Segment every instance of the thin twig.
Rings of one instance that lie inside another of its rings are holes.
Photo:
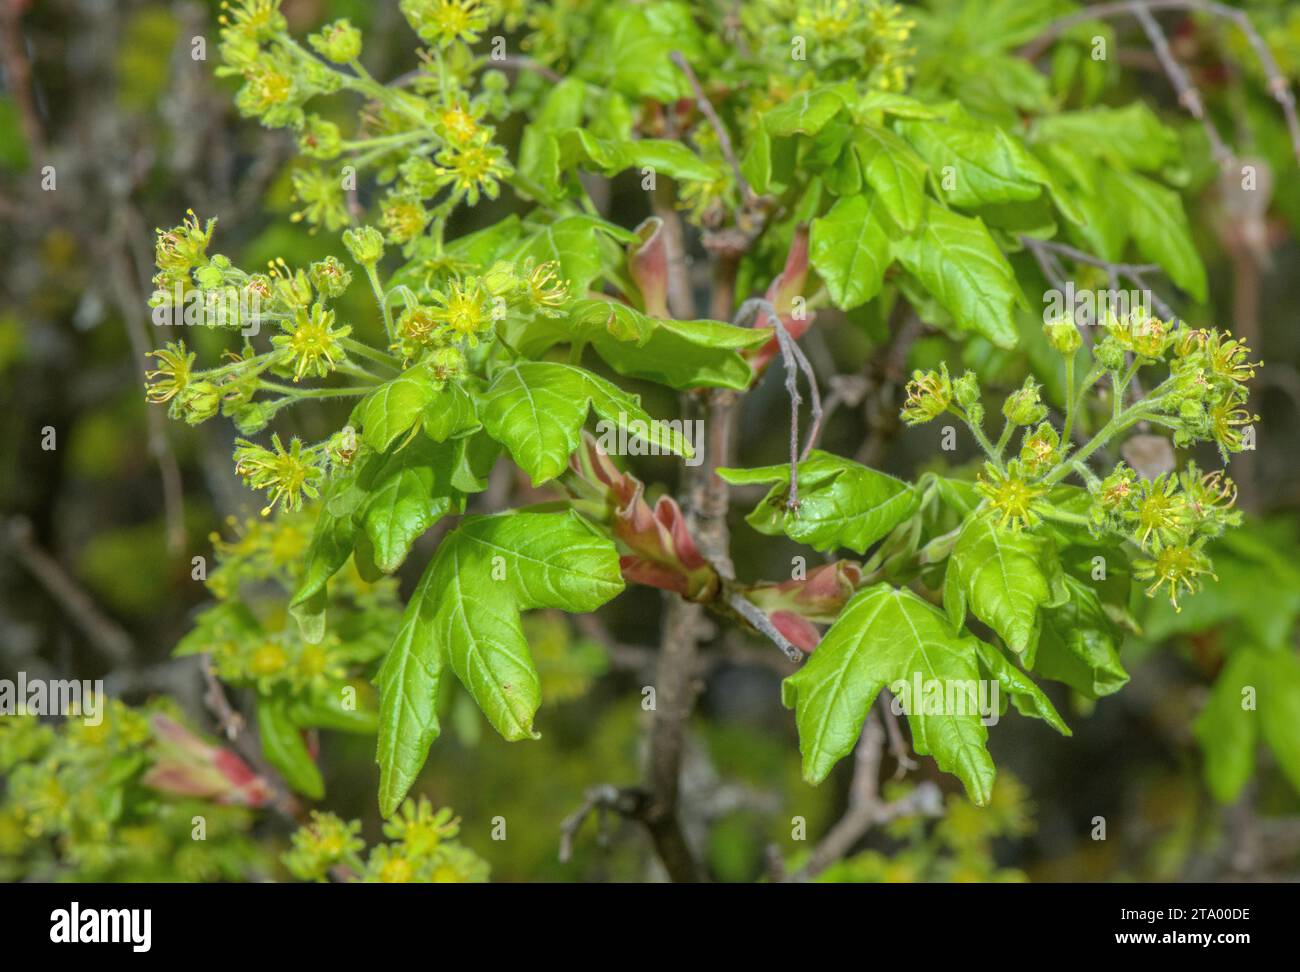
[[[10,0],[0,4],[0,33],[3,37],[2,54],[6,78],[6,85],[18,110],[24,135],[32,152],[39,153],[45,149],[46,133],[32,96],[31,81],[31,67],[27,55],[21,24],[22,4]]]
[[[800,649],[783,636],[765,612],[738,591],[732,591],[727,596],[726,603],[776,646],[791,662],[802,663],[804,656]]]
[[[586,789],[582,804],[561,822],[560,829],[561,836],[558,855],[560,863],[568,863],[571,859],[576,836],[586,819],[595,811],[601,816],[601,840],[603,844],[603,811],[611,810],[630,819],[639,819],[645,804],[645,793],[635,788],[622,788],[607,784],[600,784]]]
[[[1116,2],[1093,5],[1053,21],[1032,41],[1020,49],[1020,56],[1033,61],[1054,41],[1072,27],[1089,21],[1124,16],[1140,16],[1139,11],[1148,13],[1161,10],[1180,10],[1197,12],[1232,21],[1242,32],[1254,51],[1267,80],[1267,89],[1280,106],[1285,119],[1295,157],[1300,163],[1300,118],[1297,114],[1295,96],[1266,43],[1253,24],[1245,11],[1210,0],[1125,0]]]
[[[736,181],[741,189],[743,198],[748,202],[754,198],[754,194],[742,172],[738,162],[728,133],[714,107],[705,94],[698,78],[689,63],[681,52],[673,51],[670,57],[686,76],[694,94],[697,106],[713,128],[719,143],[720,151],[732,169]]]
[[[1048,280],[1057,288],[1063,290],[1066,285],[1065,272],[1058,267],[1053,271],[1047,260],[1057,254],[1075,261],[1103,269],[1107,272],[1113,290],[1119,278],[1129,279],[1148,295],[1162,319],[1177,320],[1177,314],[1146,283],[1144,274],[1161,270],[1158,264],[1133,264],[1110,261],[1074,247],[1062,243],[1021,235],[1019,239],[1035,257]]]
[[[91,598],[53,558],[35,543],[31,523],[24,517],[16,516],[9,519],[5,533],[9,546],[19,563],[44,587],[63,609],[68,617],[100,652],[117,666],[130,667],[134,653],[132,639],[126,631],[102,612]]]
[[[209,655],[205,654],[200,657],[200,669],[205,683],[204,703],[216,718],[219,731],[230,741],[235,743],[246,724],[242,715],[231,705],[217,676]]]
[[[887,689],[882,692],[880,704],[888,737],[890,752],[897,764],[896,778],[901,778],[906,772],[917,768],[918,763],[911,758],[907,744],[902,734],[898,718],[893,709],[894,696]]]
[[[820,434],[824,413],[816,375],[807,357],[788,331],[774,305],[764,298],[751,298],[743,303],[735,318],[736,323],[748,322],[760,310],[772,320],[785,369],[784,385],[790,400],[791,412],[790,445],[790,487],[787,508],[796,511],[799,505],[797,472],[799,463],[811,453]],[[798,371],[802,371],[808,381],[811,399],[810,406],[812,421],[806,443],[800,450],[798,424],[799,407],[803,402],[797,386]]]
[[[942,813],[942,798],[937,786],[931,781],[922,782],[901,799],[883,804],[879,797],[879,770],[885,738],[885,733],[873,707],[868,713],[855,753],[854,775],[850,790],[850,804],[845,813],[815,847],[803,868],[786,879],[793,882],[806,882],[815,877],[832,864],[846,856],[871,828],[901,817],[916,815],[937,816]]]
[[[1236,159],[1205,110],[1202,98],[1186,71],[1172,54],[1166,36],[1150,10],[1144,6],[1140,6],[1133,12],[1152,44],[1154,52],[1177,94],[1179,102],[1190,114],[1202,124],[1210,144],[1213,157],[1221,169],[1226,169],[1235,163]]]

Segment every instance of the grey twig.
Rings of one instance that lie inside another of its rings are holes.
[[[607,784],[600,784],[587,789],[583,801],[577,809],[560,823],[561,836],[558,856],[561,863],[568,863],[571,859],[576,836],[586,819],[594,813],[598,815],[600,835],[598,839],[603,844],[605,839],[604,830],[604,813],[611,810],[628,819],[640,819],[646,800],[644,792],[634,788],[622,788]]]
[[[773,321],[776,336],[782,355],[785,372],[785,387],[791,403],[790,456],[790,490],[787,509],[798,510],[798,464],[810,454],[820,434],[824,414],[820,392],[814,369],[807,357],[785,327],[775,306],[764,298],[751,298],[742,304],[735,318],[737,323],[750,321],[760,310]],[[802,403],[797,381],[799,371],[803,372],[809,385],[812,422],[805,446],[800,450],[798,425],[799,407]]]
[[[673,51],[670,57],[686,76],[694,94],[697,106],[710,124],[718,139],[720,150],[730,166],[745,199],[750,200],[754,199],[754,194],[743,174],[737,159],[728,133],[714,107],[705,94],[698,78],[689,63],[681,52]]]
[[[801,663],[805,657],[799,649],[783,636],[765,612],[738,591],[731,591],[727,596],[727,604],[762,634],[774,643],[779,650],[792,662]]]
[[[1227,146],[1213,122],[1206,113],[1200,93],[1183,67],[1172,54],[1166,36],[1148,7],[1140,5],[1133,12],[1145,32],[1162,67],[1178,95],[1179,103],[1196,119],[1202,124],[1210,143],[1213,157],[1222,170],[1235,163],[1235,156]]]
[[[104,656],[120,667],[130,667],[133,656],[133,642],[128,633],[100,610],[90,597],[52,557],[36,544],[30,522],[25,517],[15,516],[8,521],[6,532],[7,544],[20,564],[46,589],[74,623]]]
[[[1048,25],[1040,35],[1020,49],[1021,56],[1031,60],[1036,58],[1055,40],[1072,27],[1093,20],[1127,16],[1139,17],[1159,10],[1178,10],[1198,12],[1230,21],[1243,33],[1258,59],[1266,77],[1268,91],[1279,104],[1285,119],[1295,157],[1300,163],[1300,119],[1297,115],[1296,100],[1289,83],[1262,37],[1252,23],[1246,11],[1209,0],[1123,0],[1119,2],[1096,4],[1060,18]]]
[[[898,818],[912,815],[939,816],[943,810],[941,793],[933,781],[922,782],[901,799],[883,804],[879,797],[879,768],[886,734],[873,708],[869,713],[855,751],[854,776],[850,791],[850,805],[844,814],[816,846],[804,867],[786,879],[795,882],[809,881],[849,853],[870,829]]]

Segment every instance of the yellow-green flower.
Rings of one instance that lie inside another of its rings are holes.
[[[433,853],[445,839],[454,838],[459,831],[459,820],[449,808],[442,808],[435,813],[430,802],[421,796],[418,800],[406,799],[397,814],[383,825],[383,831],[386,836],[403,844],[407,852],[414,856],[427,856]]]
[[[475,43],[489,24],[489,15],[478,0],[402,0],[400,8],[415,31],[430,46],[446,47],[458,40],[470,44]]]
[[[902,421],[910,425],[919,424],[933,420],[948,409],[953,399],[953,389],[945,364],[941,364],[939,372],[914,371],[912,380],[906,385],[906,398],[901,414]]]
[[[1201,549],[1202,539],[1193,544],[1177,544],[1158,547],[1153,559],[1137,561],[1134,566],[1134,577],[1141,581],[1152,581],[1145,594],[1151,598],[1163,585],[1168,585],[1170,601],[1177,612],[1182,610],[1177,600],[1181,589],[1193,594],[1201,587],[1200,575],[1207,575],[1217,580],[1211,569],[1212,565]]]
[[[386,198],[381,209],[381,222],[387,232],[387,237],[390,242],[400,245],[407,243],[421,235],[429,221],[430,217],[418,197],[404,193],[390,193]]]
[[[211,217],[201,229],[197,216],[189,209],[185,219],[179,226],[166,230],[156,229],[155,261],[159,269],[169,278],[183,277],[193,268],[207,262],[206,251],[211,239],[216,219]]]
[[[293,98],[294,80],[293,75],[270,64],[259,61],[248,65],[243,73],[245,83],[236,96],[236,105],[243,114],[250,117],[258,117],[266,115],[275,109],[288,104]]]
[[[291,837],[292,848],[283,859],[290,872],[301,879],[323,881],[332,867],[339,864],[357,866],[360,862],[356,856],[366,845],[359,835],[361,825],[359,821],[346,822],[330,812],[312,811],[311,822],[297,830]]]
[[[447,292],[435,291],[431,294],[435,305],[431,313],[435,321],[445,326],[454,337],[465,339],[471,347],[476,346],[478,335],[491,330],[494,324],[488,302],[476,281],[464,282],[454,280]]]
[[[337,174],[322,168],[311,167],[295,170],[291,178],[295,198],[303,206],[289,217],[295,222],[305,220],[314,227],[324,226],[330,232],[336,231],[347,225],[350,221],[345,194]]]
[[[467,145],[478,139],[482,131],[478,123],[478,119],[483,110],[469,105],[462,99],[458,99],[436,113],[436,124],[441,135],[447,140],[459,145]]]
[[[335,311],[326,309],[320,302],[311,306],[310,311],[301,308],[296,311],[291,329],[285,334],[272,337],[272,344],[286,353],[293,366],[295,383],[308,374],[322,377],[330,373],[337,365],[337,359],[345,356],[339,344],[351,331],[349,325],[334,329]]]
[[[1113,472],[1098,484],[1093,490],[1094,497],[1102,514],[1118,514],[1128,509],[1134,497],[1138,495],[1137,478],[1135,472],[1121,462]]]
[[[286,451],[277,435],[272,435],[273,450],[269,450],[243,439],[237,439],[235,452],[236,472],[250,488],[267,491],[271,499],[261,512],[263,516],[269,515],[278,502],[284,509],[296,510],[301,508],[304,497],[314,499],[319,497],[318,484],[324,476],[313,450],[304,450],[301,441],[295,437]]]
[[[422,348],[438,344],[441,337],[442,328],[441,321],[434,308],[422,305],[413,305],[404,309],[398,319],[396,327],[397,339],[391,346],[391,350],[401,353],[404,359],[408,360],[416,356]]]
[[[438,154],[435,170],[440,184],[451,184],[457,191],[464,192],[470,205],[476,205],[481,193],[491,199],[497,198],[499,191],[498,179],[508,176],[511,170],[505,160],[505,150],[494,144],[483,140],[464,146],[454,145],[446,148]]]
[[[145,376],[147,381],[146,398],[148,402],[155,404],[166,403],[183,390],[190,382],[195,354],[188,351],[183,341],[170,342],[163,348],[149,352],[148,356],[158,359],[159,368],[146,371]]]
[[[549,315],[553,314],[569,300],[569,282],[559,276],[560,264],[555,261],[546,261],[535,267],[529,274],[525,282],[528,301],[536,311]]]
[[[1230,399],[1209,408],[1209,421],[1212,437],[1218,446],[1221,454],[1226,462],[1229,454],[1242,451],[1244,445],[1241,428],[1259,420],[1259,415],[1253,415],[1235,400]]]
[[[221,7],[230,13],[223,13],[217,20],[224,29],[223,33],[230,32],[255,41],[265,41],[277,32],[286,30],[287,24],[279,9],[281,0],[240,0],[234,7],[224,2]]]
[[[409,883],[418,880],[415,867],[405,855],[404,848],[387,845],[379,845],[371,850],[363,880],[374,883]]]
[[[1186,536],[1189,526],[1189,511],[1186,499],[1177,489],[1178,483],[1176,476],[1163,474],[1152,480],[1140,481],[1137,500],[1127,514],[1127,518],[1134,523],[1137,530],[1139,543],[1145,548],[1153,539],[1159,544],[1171,543]]]
[[[989,505],[998,518],[999,526],[1014,529],[1036,526],[1041,520],[1041,501],[1048,491],[1046,487],[1035,485],[1027,481],[1020,462],[1012,460],[1004,471],[990,463],[985,464],[984,471],[978,478],[976,484],[977,490],[988,499]]]

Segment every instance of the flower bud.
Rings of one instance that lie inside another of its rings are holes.
[[[342,141],[339,126],[314,114],[308,116],[298,141],[299,148],[302,154],[310,158],[323,159],[332,159],[338,156],[342,150]]]
[[[332,464],[338,466],[350,466],[359,448],[358,435],[352,427],[348,426],[331,436],[328,443],[327,452]]]
[[[305,308],[312,303],[313,292],[311,284],[306,274],[301,270],[291,276],[276,277],[274,286],[277,294],[285,303],[294,308]]]
[[[195,270],[193,275],[196,285],[203,290],[211,290],[220,287],[224,278],[224,273],[222,268],[216,265],[214,261]]]
[[[1008,395],[1003,406],[1003,413],[1007,420],[1015,425],[1028,426],[1040,422],[1047,415],[1047,408],[1041,401],[1039,387],[1032,377],[1027,377],[1022,388]]]
[[[1064,356],[1072,356],[1080,346],[1082,341],[1078,328],[1073,321],[1067,318],[1058,318],[1046,323],[1043,328],[1043,332],[1052,348]]]
[[[1126,350],[1120,342],[1112,337],[1108,337],[1095,347],[1094,353],[1095,361],[1109,371],[1120,371],[1124,368]]]
[[[1153,316],[1135,313],[1130,317],[1130,332],[1134,352],[1142,357],[1154,360],[1161,359],[1171,340],[1171,330],[1168,324]]]
[[[454,346],[445,346],[434,350],[429,357],[429,366],[434,378],[438,381],[457,380],[466,374],[466,360],[462,351]]]
[[[346,64],[356,60],[360,56],[362,45],[362,36],[360,30],[352,26],[347,17],[323,26],[320,32],[309,36],[308,41],[315,50],[334,63]]]
[[[1030,434],[1026,435],[1022,445],[1020,460],[1027,474],[1036,476],[1048,471],[1059,459],[1060,436],[1050,423],[1043,422]]]
[[[233,408],[231,415],[233,423],[237,431],[243,435],[252,435],[264,429],[269,423],[274,411],[267,402],[250,402]]]
[[[190,382],[177,396],[175,410],[187,424],[197,425],[215,416],[219,412],[221,401],[221,393],[216,383],[200,380]]]
[[[976,373],[967,370],[963,376],[952,383],[955,400],[964,408],[968,409],[978,403],[980,398],[980,390]]]
[[[344,231],[342,238],[344,244],[355,261],[365,267],[371,267],[380,261],[384,254],[384,241],[381,232],[370,225]]]
[[[352,275],[333,255],[310,265],[309,278],[314,287],[324,296],[332,299],[341,296],[350,284]]]
[[[492,297],[510,297],[518,286],[519,282],[510,263],[503,261],[498,261],[479,279],[483,287]]]

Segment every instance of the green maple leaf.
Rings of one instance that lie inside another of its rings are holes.
[[[256,710],[258,731],[264,756],[294,790],[314,800],[320,800],[324,795],[323,778],[302,737],[302,730],[290,715],[288,698],[280,695],[259,695]]]
[[[880,196],[856,196],[841,197],[827,214],[812,222],[809,258],[825,283],[835,305],[844,310],[850,310],[870,300],[879,293],[892,256],[885,222],[882,218],[884,207]]]
[[[538,485],[560,475],[580,440],[581,430],[590,408],[605,420],[619,425],[657,449],[689,458],[694,454],[679,431],[650,417],[635,398],[604,379],[575,366],[553,362],[520,362],[500,371],[483,395],[480,412],[485,430],[508,449],[513,459]]]
[[[945,209],[931,200],[927,200],[924,225],[913,235],[893,240],[894,255],[949,314],[961,329],[981,334],[1000,348],[1014,348],[1019,337],[1012,318],[1014,308],[1023,298],[1011,267],[980,219],[967,217]]]
[[[358,485],[368,493],[367,501],[358,515],[362,526],[373,548],[375,564],[383,573],[392,573],[402,564],[413,542],[442,516],[463,512],[466,496],[450,483],[456,445],[450,443],[438,444],[424,438],[419,438],[390,454],[371,457],[359,474]]]
[[[765,344],[773,334],[770,329],[741,327],[713,320],[683,321],[653,318],[627,305],[598,299],[583,299],[576,303],[568,320],[572,336],[589,342],[600,356],[618,373],[653,381],[681,390],[699,387],[723,387],[743,390],[753,381],[753,370],[739,352]]]
[[[377,677],[380,693],[377,759],[381,768],[380,803],[386,817],[399,806],[424,762],[429,746],[440,732],[435,703],[443,671],[449,665],[499,733],[509,741],[536,737],[532,723],[540,698],[540,682],[521,625],[520,612],[544,607],[583,612],[595,610],[623,589],[618,554],[612,542],[572,511],[560,513],[516,512],[469,518],[443,540],[409,603],[396,639]]]
[[[381,385],[365,397],[353,412],[353,419],[361,428],[364,441],[377,451],[384,452],[399,437],[411,429],[422,416],[425,410],[439,394],[438,385],[426,367],[417,365]]]
[[[1108,616],[1096,591],[1089,585],[1067,573],[1063,580],[1070,597],[1062,606],[1045,610],[1039,646],[1034,662],[1034,670],[1044,677],[1063,682],[1090,699],[1095,699],[1118,692],[1130,679],[1119,658],[1120,635],[1114,623]]]
[[[914,489],[902,481],[839,456],[815,449],[798,467],[799,509],[787,509],[789,493],[789,465],[780,465],[748,469],[718,468],[718,475],[732,485],[774,483],[771,490],[746,519],[760,533],[786,536],[824,552],[843,546],[860,553],[914,513],[919,500]]]
[[[860,128],[854,137],[853,148],[860,161],[865,181],[880,198],[893,221],[908,233],[914,231],[919,224],[925,210],[925,180],[928,167],[909,145],[891,130],[883,127],[865,125]]]
[[[768,134],[779,137],[800,134],[812,136],[821,131],[845,106],[846,89],[842,86],[830,86],[797,93],[787,101],[765,113],[764,121]]]
[[[1042,622],[1041,609],[1061,606],[1068,597],[1061,567],[1052,541],[1025,531],[999,527],[985,516],[976,516],[966,522],[949,559],[944,582],[944,605],[954,625],[963,624],[967,609],[1001,636],[1011,649],[1024,657],[1026,664],[1032,666]]]
[[[1061,731],[1068,732],[1045,696],[991,646],[953,627],[942,612],[910,591],[881,582],[855,594],[803,667],[783,682],[783,703],[795,709],[805,778],[815,784],[825,779],[836,762],[854,747],[870,709],[883,688],[922,685],[937,685],[963,704],[933,712],[918,698],[905,705],[916,753],[933,756],[940,768],[961,778],[972,801],[981,805],[989,801],[996,770],[986,747],[988,732],[977,704],[981,674],[986,670],[1010,690],[1017,707],[1043,716]]]

